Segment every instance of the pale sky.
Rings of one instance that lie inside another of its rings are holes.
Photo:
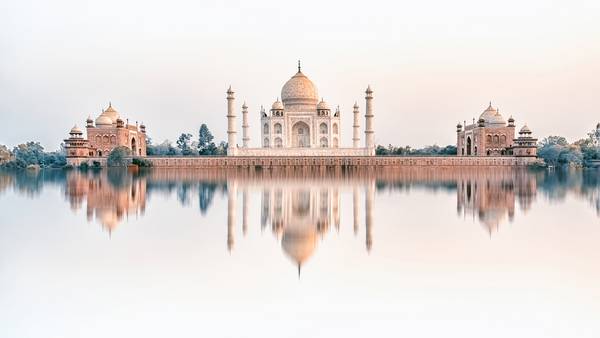
[[[549,0],[361,1],[160,1],[4,0],[0,2],[0,144],[14,145],[29,140],[39,140],[48,149],[56,149],[74,123],[83,126],[88,115],[95,118],[110,100],[125,119],[144,121],[155,144],[165,139],[175,140],[182,131],[196,135],[199,125],[206,122],[218,141],[226,139],[226,89],[230,85],[235,89],[238,109],[245,100],[250,108],[251,145],[258,146],[259,106],[269,107],[280,94],[281,86],[295,73],[297,60],[302,59],[303,72],[315,82],[320,94],[333,106],[340,105],[342,116],[342,145],[351,145],[352,104],[357,100],[361,108],[361,130],[364,125],[364,91],[368,83],[374,88],[375,142],[400,145],[455,144],[455,124],[479,116],[491,99],[505,117],[513,115],[519,128],[526,122],[538,138],[556,133],[572,140],[582,137],[600,121],[600,0],[553,1]],[[238,117],[238,141],[241,145],[241,113]]]

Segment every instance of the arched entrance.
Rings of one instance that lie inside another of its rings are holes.
[[[132,138],[131,142],[131,146],[132,154],[133,155],[135,156],[137,153],[136,141],[135,138]]]
[[[467,156],[471,155],[472,151],[472,144],[471,139],[469,136],[467,139]]]
[[[310,129],[308,125],[304,122],[298,122],[293,125],[292,130],[292,147],[310,147]]]

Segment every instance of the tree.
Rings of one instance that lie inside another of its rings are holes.
[[[187,156],[188,156],[194,153],[190,145],[191,141],[192,135],[188,133],[182,133],[178,139],[176,143],[178,148],[180,149],[182,155]]]
[[[112,167],[125,166],[127,165],[127,158],[130,154],[130,149],[126,147],[122,146],[118,147],[117,147],[112,150],[107,158],[107,165]]]
[[[6,163],[12,160],[12,153],[8,148],[8,147],[4,145],[0,145],[0,164]]]
[[[198,146],[198,150],[200,155],[215,155],[217,148],[213,141],[214,137],[208,128],[206,124],[203,123],[200,128],[199,131]]]
[[[215,155],[219,155],[222,156],[227,155],[228,143],[224,141],[221,141],[217,147],[216,150]]]
[[[24,144],[20,144],[13,149],[13,153],[17,166],[21,167],[25,167],[29,165],[43,165],[44,153],[43,148],[39,142],[28,142]]]

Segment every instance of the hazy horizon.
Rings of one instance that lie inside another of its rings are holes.
[[[201,123],[207,123],[217,141],[226,140],[226,89],[230,84],[235,91],[238,116],[238,141],[241,145],[241,105],[245,100],[250,110],[251,146],[259,146],[259,106],[269,109],[284,84],[295,72],[297,59],[302,60],[303,72],[316,84],[320,95],[334,107],[339,105],[342,113],[342,146],[351,145],[352,106],[356,100],[361,108],[361,142],[364,142],[364,91],[369,83],[374,89],[375,143],[413,146],[455,144],[455,124],[478,117],[490,100],[507,119],[512,114],[519,129],[526,122],[537,137],[560,134],[572,141],[585,136],[600,120],[596,103],[600,87],[599,1],[474,1],[372,2],[337,1],[333,2],[217,1],[85,1],[22,1],[0,2],[0,143],[12,146],[30,140],[40,141],[48,150],[56,149],[74,124],[83,127],[88,114],[95,118],[110,100],[123,117],[144,122],[155,144],[167,139],[174,142],[181,132],[196,134]]]

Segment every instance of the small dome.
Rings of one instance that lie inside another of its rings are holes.
[[[458,128],[456,129],[458,129],[462,128],[462,124],[460,123],[458,123],[456,127]]]
[[[511,115],[508,120],[509,123],[511,123],[515,121],[513,117]]]
[[[318,103],[317,108],[317,109],[322,110],[330,110],[330,108],[328,104],[322,98],[320,102]]]
[[[600,131],[600,123],[598,123],[596,127],[596,129],[599,129]]]
[[[521,129],[519,133],[522,134],[530,134],[532,133],[528,126],[526,125],[524,125]]]
[[[96,126],[110,126],[114,123],[113,122],[110,117],[106,116],[104,113],[100,115],[95,121]]]
[[[359,107],[356,101],[353,107],[354,109],[358,109]]]
[[[86,121],[88,124],[93,123],[93,118],[92,120],[91,116],[88,116],[87,120]]]
[[[283,103],[277,97],[277,99],[272,105],[272,110],[283,110],[284,108]]]
[[[70,131],[70,134],[82,134],[82,132],[77,126],[76,124]]]

